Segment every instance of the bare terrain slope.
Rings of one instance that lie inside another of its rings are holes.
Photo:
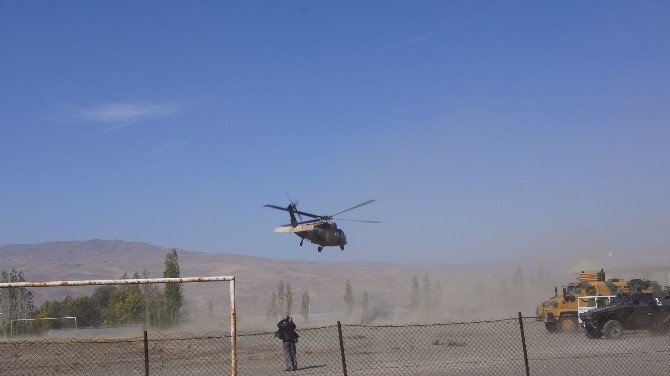
[[[408,304],[412,277],[429,273],[432,281],[439,280],[445,297],[449,297],[456,303],[463,290],[474,285],[474,279],[495,280],[494,275],[504,269],[513,270],[514,266],[490,265],[439,267],[404,266],[380,263],[352,263],[310,262],[291,260],[271,259],[224,253],[206,253],[178,249],[182,276],[234,275],[238,281],[238,300],[242,313],[249,314],[255,299],[257,315],[262,316],[269,305],[271,294],[280,279],[291,284],[294,296],[295,310],[299,310],[300,295],[307,289],[313,301],[312,312],[333,312],[341,309],[345,283],[347,279],[351,280],[356,300],[360,301],[363,291],[367,291],[374,301],[394,306],[400,306]],[[165,254],[171,249],[145,243],[114,240],[88,240],[0,246],[0,269],[16,268],[23,271],[26,279],[32,281],[98,279],[118,278],[127,273],[146,270],[150,277],[162,277]],[[220,305],[225,304],[228,295],[226,286],[218,284],[201,284],[196,287],[187,287],[191,304],[206,305],[202,302],[211,300]],[[47,298],[63,297],[67,292],[75,297],[85,290],[70,288],[34,289],[37,303]]]
[[[393,307],[400,311],[409,304],[413,277],[417,275],[421,284],[424,273],[429,273],[432,282],[440,281],[441,289],[442,312],[466,311],[472,307],[498,306],[502,297],[498,295],[502,283],[508,284],[513,295],[512,278],[518,265],[522,267],[526,280],[526,296],[524,307],[510,307],[509,312],[495,310],[482,317],[507,317],[519,309],[532,316],[534,306],[553,292],[553,283],[562,284],[575,278],[573,269],[577,261],[568,260],[562,264],[543,262],[549,279],[542,287],[532,283],[541,261],[527,260],[516,263],[506,263],[448,266],[407,266],[383,263],[313,262],[262,258],[225,253],[208,253],[178,250],[182,276],[235,275],[237,283],[239,317],[243,320],[255,315],[262,318],[270,304],[272,292],[280,280],[291,284],[293,291],[293,313],[300,311],[300,297],[304,291],[308,291],[313,301],[312,313],[330,313],[344,311],[343,297],[346,280],[350,278],[356,303],[360,304],[363,292],[367,291],[372,303],[380,307]],[[15,268],[23,271],[27,281],[99,279],[119,278],[126,273],[147,270],[149,277],[162,277],[165,255],[171,249],[146,243],[115,240],[88,240],[0,246],[0,270]],[[185,286],[188,309],[204,312],[210,300],[221,313],[227,311],[228,289],[226,284],[211,283]],[[653,270],[608,270],[611,276],[660,278],[665,283],[670,269],[656,265]],[[33,289],[37,305],[45,299],[61,298],[67,294],[74,296],[93,291],[81,288]],[[464,319],[481,317],[483,312],[477,311]],[[440,315],[431,320],[446,318]]]

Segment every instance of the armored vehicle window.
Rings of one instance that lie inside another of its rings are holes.
[[[648,295],[641,297],[640,301],[640,305],[651,306],[655,306],[657,305],[656,300],[651,296],[649,295],[647,296]]]
[[[651,306],[656,305],[656,303],[651,294],[645,293],[636,293],[632,295],[631,295],[630,299],[632,300],[632,304],[636,306]]]

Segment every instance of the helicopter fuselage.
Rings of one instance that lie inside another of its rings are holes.
[[[278,233],[286,233],[290,232],[294,233],[301,238],[300,245],[301,247],[305,239],[314,244],[318,245],[318,251],[321,252],[324,247],[330,246],[339,247],[343,251],[347,241],[344,231],[338,229],[337,224],[332,220],[335,216],[374,202],[376,200],[369,200],[332,215],[319,215],[306,212],[297,209],[297,205],[291,200],[290,204],[286,207],[268,204],[264,206],[271,208],[288,212],[290,219],[290,224],[285,225],[275,228],[274,231]],[[357,222],[382,223],[378,221],[347,219],[340,218],[341,220]],[[303,216],[313,219],[303,220]],[[297,220],[296,215],[300,216],[300,222]]]
[[[318,223],[312,226],[313,228],[302,231],[295,231],[294,233],[301,238],[309,241],[314,244],[322,246],[343,246],[347,244],[346,236],[343,230],[337,228],[336,223],[332,222],[330,223]]]

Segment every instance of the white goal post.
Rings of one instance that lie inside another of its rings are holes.
[[[236,319],[235,296],[235,276],[214,276],[212,277],[163,278],[124,279],[102,280],[59,281],[37,282],[16,282],[0,283],[0,288],[30,288],[64,286],[89,286],[112,285],[147,284],[181,283],[204,282],[219,282],[228,281],[230,289],[230,325],[231,347],[231,375],[237,376],[236,339]]]
[[[70,320],[74,320],[75,329],[75,333],[79,332],[78,331],[77,317],[71,316],[66,316],[62,317],[45,317],[32,319],[30,318],[26,318],[14,319],[10,320],[10,338],[13,337],[13,328],[15,322],[32,322],[45,320],[46,321],[52,321],[68,319]]]

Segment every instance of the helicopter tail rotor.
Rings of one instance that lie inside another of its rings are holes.
[[[289,192],[286,193],[293,211],[293,212],[297,213],[300,220],[301,221],[303,220],[302,215],[298,210],[297,208],[298,206],[298,200],[296,199],[291,198],[291,197],[288,193]]]
[[[287,206],[286,210],[289,212],[291,222],[291,226],[295,227],[296,226],[298,222],[296,219],[295,215],[296,207],[295,209],[295,204],[291,203]]]

